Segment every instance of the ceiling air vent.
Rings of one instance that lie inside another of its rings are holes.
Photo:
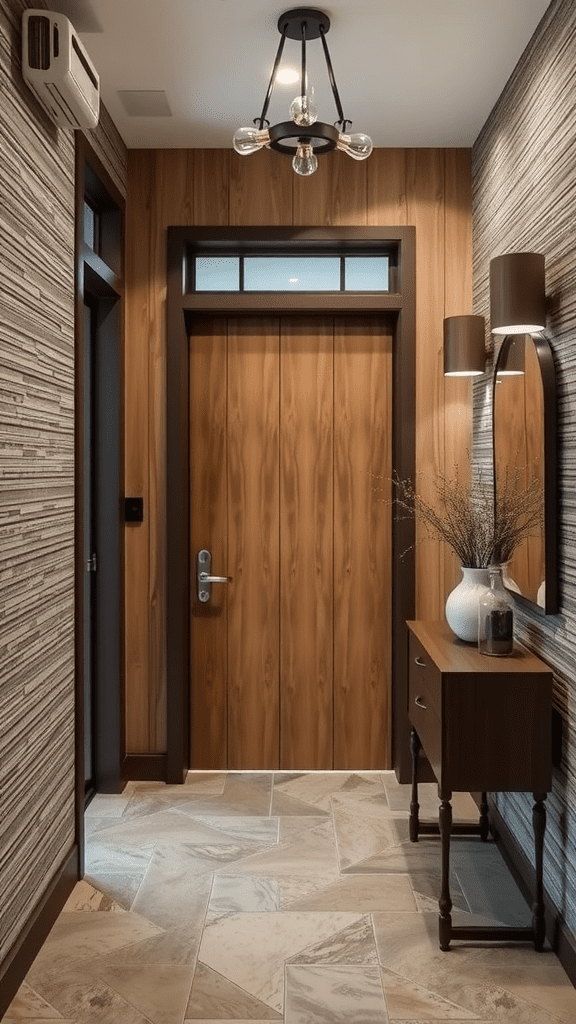
[[[166,93],[162,90],[119,90],[118,95],[129,117],[169,117],[173,115],[167,99]]]

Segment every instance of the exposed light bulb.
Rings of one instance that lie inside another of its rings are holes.
[[[269,133],[267,129],[261,130],[255,127],[241,127],[235,133],[233,137],[233,146],[236,152],[242,155],[249,155],[268,145],[270,138]]]
[[[283,68],[278,71],[276,78],[276,83],[288,85],[296,83],[299,78],[299,72],[294,69],[288,68]]]
[[[297,96],[292,102],[290,108],[290,117],[298,126],[310,126],[316,122],[318,117],[318,112],[316,104],[313,98],[313,89],[311,95]]]
[[[357,160],[363,160],[368,158],[372,152],[373,146],[371,138],[367,135],[363,133],[358,133],[350,135],[341,133],[337,143],[337,148]]]
[[[299,144],[295,155],[292,161],[293,170],[298,174],[302,176],[308,176],[312,174],[316,171],[318,164],[317,158],[314,152],[311,144]]]

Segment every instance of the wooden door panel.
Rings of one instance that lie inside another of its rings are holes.
[[[229,586],[228,637],[230,660],[228,695],[228,735],[229,767],[235,769],[275,768],[279,766],[279,342],[279,323],[276,318],[229,319],[228,326],[228,501],[229,563],[233,581]]]
[[[210,318],[196,322],[190,342],[190,468],[191,490],[191,572],[194,577],[197,551],[205,547],[212,551],[212,572],[223,575],[227,570],[227,413],[226,390],[227,368],[227,320]],[[191,639],[191,767],[201,769],[223,769],[227,767],[227,653],[226,636],[227,598],[225,585],[213,586],[210,604],[201,604],[192,594]]]
[[[280,678],[281,710],[281,766],[285,769],[330,769],[332,765],[332,667],[333,441],[333,319],[306,319],[281,320],[281,415],[280,438],[281,462],[281,575],[280,622],[281,665]]]
[[[339,769],[380,768],[389,764],[391,613],[391,558],[390,509],[374,500],[372,474],[391,477],[391,338],[381,323],[357,319],[335,321],[334,423],[334,768]]]
[[[391,563],[390,508],[374,500],[372,475],[391,476],[391,331],[374,319],[260,318],[197,321],[191,343],[190,403],[193,560],[199,547],[208,547],[213,553],[213,573],[233,575],[232,584],[214,584],[209,606],[193,601],[191,670],[192,766],[198,768],[263,769],[379,769],[390,765]]]

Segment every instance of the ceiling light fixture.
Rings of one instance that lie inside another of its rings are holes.
[[[298,82],[300,76],[298,72],[291,68],[284,68],[279,70],[276,79],[277,84],[290,85]]]
[[[233,148],[241,155],[248,155],[266,146],[291,157],[294,171],[301,176],[310,176],[317,168],[317,156],[338,149],[357,160],[364,160],[371,154],[373,146],[371,138],[363,133],[349,134],[348,129],[352,122],[344,116],[325,37],[330,27],[330,20],[326,14],[316,9],[302,7],[289,10],[280,16],[277,27],[281,37],[260,118],[254,118],[254,127],[241,127],[233,136]],[[301,41],[301,64],[300,93],[293,101],[290,107],[291,120],[272,125],[266,118],[272,93],[277,77],[286,38]],[[318,112],[313,97],[313,90],[308,87],[306,68],[306,42],[321,38],[330,83],[339,119],[332,125],[317,120]]]

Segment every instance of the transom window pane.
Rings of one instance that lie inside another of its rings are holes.
[[[319,292],[340,290],[340,257],[313,257],[293,256],[291,257],[246,257],[244,261],[244,291],[269,291],[276,292],[295,291],[299,292],[308,291]]]
[[[260,292],[277,293],[290,292],[388,292],[390,288],[390,260],[388,255],[373,256],[369,255],[304,255],[295,254],[284,256],[269,255],[255,256],[195,256],[195,292]]]
[[[97,249],[97,216],[96,212],[90,204],[85,201],[84,204],[84,241],[87,246],[95,252]]]
[[[370,256],[362,256],[356,257],[346,256],[345,261],[345,291],[389,291],[389,260],[387,256],[374,257]]]
[[[239,257],[196,257],[196,291],[213,291],[234,292],[239,290],[240,284],[239,266],[240,262]]]

